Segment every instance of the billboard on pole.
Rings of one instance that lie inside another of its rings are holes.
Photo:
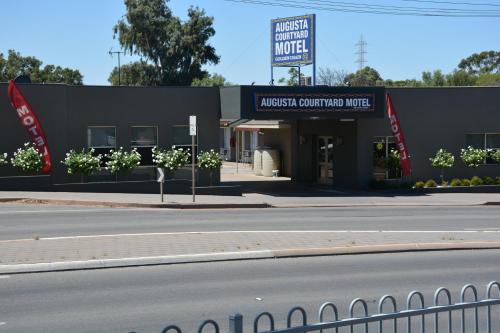
[[[271,58],[272,66],[276,67],[281,66],[287,66],[306,65],[314,63],[315,49],[315,14],[277,19],[271,20]]]

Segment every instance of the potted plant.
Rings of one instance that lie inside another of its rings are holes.
[[[487,151],[486,151],[482,149],[477,149],[470,146],[465,149],[462,149],[461,152],[460,156],[463,161],[468,167],[472,167],[475,168],[483,164],[484,164],[486,156],[487,156]]]
[[[36,148],[36,146],[32,143],[25,143],[22,148],[18,148],[11,159],[11,163],[14,167],[19,168],[25,172],[30,172],[35,173],[41,170],[43,164],[42,160],[42,156]]]
[[[0,154],[0,166],[6,165],[8,163],[7,160],[7,155],[8,157],[7,153],[3,153],[5,154]]]
[[[117,151],[110,150],[110,154],[105,155],[107,159],[105,168],[113,174],[123,173],[127,173],[131,171],[140,165],[141,158],[140,154],[135,147],[129,152],[124,151],[121,146]]]
[[[101,155],[95,155],[95,150],[91,149],[86,152],[84,148],[79,152],[70,149],[70,153],[66,153],[66,157],[61,163],[66,166],[68,175],[77,174],[81,174],[82,179],[81,180],[83,183],[83,177],[90,175],[100,169]]]
[[[187,165],[189,160],[190,155],[186,149],[180,148],[177,149],[173,148],[169,150],[163,150],[153,146],[152,150],[153,154],[153,162],[156,166],[160,168],[164,168],[167,174],[173,175],[175,171]]]
[[[435,156],[430,158],[429,160],[431,161],[432,166],[436,168],[440,168],[441,172],[440,174],[441,184],[445,183],[444,182],[444,169],[446,168],[450,168],[453,166],[454,162],[454,156],[450,153],[444,149],[440,148],[437,152]]]
[[[489,153],[490,158],[494,160],[495,162],[500,163],[500,149],[492,149],[494,150],[490,150]]]
[[[206,152],[202,152],[197,156],[198,162],[198,168],[201,169],[205,169],[209,171],[209,185],[212,186],[213,172],[216,170],[220,169],[222,165],[222,161],[220,157],[219,153],[211,149],[212,150]]]

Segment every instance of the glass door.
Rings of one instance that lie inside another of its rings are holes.
[[[323,184],[333,184],[333,136],[321,136],[317,138],[317,182]]]

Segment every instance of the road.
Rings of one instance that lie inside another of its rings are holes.
[[[205,210],[187,211],[156,209],[107,209],[101,208],[35,205],[31,206],[19,205],[0,205],[0,240],[66,236],[85,235],[144,233],[166,232],[248,230],[421,230],[500,230],[500,207],[471,206],[467,207],[376,207],[354,208],[318,208],[280,209]]]
[[[325,301],[333,301],[339,306],[341,317],[345,317],[349,302],[356,297],[364,297],[369,303],[370,313],[374,312],[379,298],[387,292],[396,296],[400,307],[405,303],[406,295],[415,288],[425,294],[427,306],[431,304],[433,291],[440,286],[449,287],[453,294],[453,300],[457,302],[460,289],[466,282],[478,285],[480,297],[484,296],[484,286],[492,280],[500,280],[500,251],[483,250],[479,251],[468,251],[413,253],[243,261],[83,271],[16,275],[0,278],[0,322],[5,322],[0,327],[0,332],[46,332],[55,333],[94,332],[98,333],[159,332],[168,324],[178,324],[187,332],[195,332],[197,327],[204,319],[213,318],[219,322],[223,331],[227,331],[227,315],[240,311],[244,316],[246,328],[250,326],[255,315],[263,311],[269,311],[276,315],[277,326],[282,327],[286,313],[293,305],[302,305],[307,309],[311,321],[317,320],[317,308]],[[500,331],[500,326],[496,326],[495,333]],[[432,325],[432,317],[426,322]],[[500,324],[496,315],[496,325]]]

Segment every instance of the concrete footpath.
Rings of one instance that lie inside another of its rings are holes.
[[[476,205],[500,205],[500,193],[439,193],[417,194],[386,193],[378,194],[371,192],[355,192],[315,188],[307,193],[301,192],[286,192],[277,194],[255,193],[245,193],[241,196],[198,195],[194,204],[192,200],[192,195],[166,194],[162,204],[159,194],[102,193],[48,192],[30,192],[0,191],[0,203],[24,203],[47,204],[78,205],[114,207],[196,209],[216,208],[220,209],[233,208],[262,208],[275,207],[279,208],[324,207],[355,207],[378,206],[453,206]]]
[[[354,231],[350,230],[328,231],[229,231],[156,233],[40,238],[9,240],[0,241],[0,274],[8,274],[68,270],[215,261],[272,258],[303,256],[433,250],[466,249],[500,249],[500,229],[480,230],[409,230],[403,231],[377,230],[376,225],[372,230]],[[414,196],[396,195],[369,195],[365,193],[349,194],[332,191],[322,196],[281,196],[251,193],[240,197],[208,196],[197,196],[197,203],[193,204],[189,195],[168,195],[164,204],[158,203],[160,196],[149,194],[23,192],[0,192],[0,203],[30,203],[41,204],[39,209],[44,209],[44,204],[65,204],[116,207],[187,208],[220,208],[292,207],[296,208],[309,207],[424,206],[456,206],[495,205],[500,203],[500,194],[430,194]]]

